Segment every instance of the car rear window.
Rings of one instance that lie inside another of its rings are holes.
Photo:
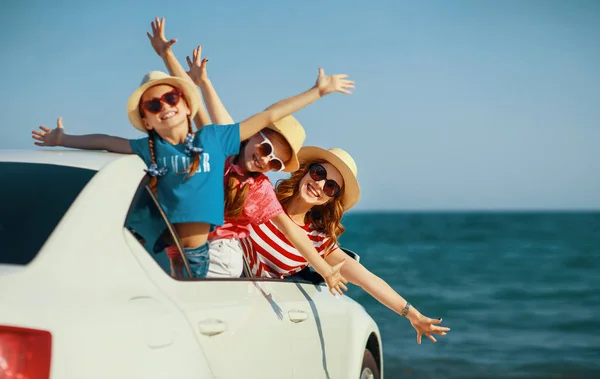
[[[2,178],[0,186],[0,264],[7,264],[26,265],[33,259],[77,196],[97,171],[78,168],[45,164],[5,162],[0,162],[0,177]]]

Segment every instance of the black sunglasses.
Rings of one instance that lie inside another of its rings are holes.
[[[329,197],[335,197],[339,194],[341,189],[339,185],[336,181],[331,179],[327,179],[327,170],[320,164],[316,163],[309,166],[309,175],[313,180],[317,181],[326,180],[323,188],[324,193]]]

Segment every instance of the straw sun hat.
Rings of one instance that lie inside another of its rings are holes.
[[[293,154],[291,158],[288,162],[284,162],[285,166],[284,172],[293,172],[299,169],[298,153],[302,147],[303,144],[306,137],[305,131],[302,125],[292,116],[287,116],[266,128],[273,130],[281,135],[288,143],[292,150]]]
[[[145,75],[139,87],[133,93],[128,100],[127,105],[127,111],[130,122],[135,128],[145,133],[147,130],[144,125],[142,118],[139,111],[139,103],[144,92],[148,89],[154,86],[164,84],[178,88],[181,90],[191,112],[190,117],[193,119],[199,108],[201,99],[198,91],[193,84],[181,78],[171,76],[159,71],[152,71]]]
[[[342,204],[345,210],[352,208],[360,199],[360,189],[357,177],[357,166],[353,158],[345,151],[339,148],[332,148],[327,150],[316,146],[306,146],[301,148],[298,154],[298,158],[301,163],[317,160],[324,160],[336,167],[343,177],[344,183],[344,187],[342,200]]]

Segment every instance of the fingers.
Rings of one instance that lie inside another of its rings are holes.
[[[57,122],[57,128],[61,129],[63,128],[62,121],[62,117],[58,117]]]
[[[335,287],[335,291],[338,293],[335,295],[340,294],[338,295],[343,295],[343,291],[341,290],[339,285],[338,285],[336,286]]]
[[[340,282],[341,283],[337,286],[342,289],[344,290],[342,291],[348,291],[348,289],[346,285],[344,283]]]
[[[201,63],[200,66],[201,68],[205,70],[206,69],[206,65],[208,61],[208,58],[204,58]]]
[[[192,62],[189,56],[186,56],[186,60],[188,65],[190,69],[191,70],[193,66]]]
[[[417,344],[421,344],[421,339],[422,333],[418,332],[417,333]]]
[[[34,131],[33,129],[32,134],[36,136],[32,136],[33,137],[37,136],[42,137],[46,134],[46,132],[42,132],[35,130]]]
[[[431,341],[435,343],[436,342],[438,341],[430,334],[432,333],[426,333],[426,335]]]
[[[202,48],[201,45],[198,45],[196,49],[194,51],[194,60],[197,65],[200,65],[201,61]]]
[[[324,76],[325,75],[324,72],[323,68],[319,68],[318,71],[318,77],[320,78]]]
[[[152,41],[153,37],[152,36],[148,31],[147,34],[148,38]]]
[[[44,146],[46,145],[42,142],[34,142],[35,145],[40,146]]]
[[[40,126],[40,129],[47,133],[49,133],[51,130],[48,128],[44,126]]]
[[[167,42],[167,48],[170,48],[173,44],[177,42],[177,39],[171,39],[171,40]]]
[[[442,322],[442,318],[437,318],[439,319],[430,319],[431,324],[438,324]]]

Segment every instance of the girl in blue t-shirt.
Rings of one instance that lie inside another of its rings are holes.
[[[202,107],[199,92],[190,80],[171,76],[155,71],[146,75],[138,89],[130,96],[127,105],[129,120],[135,128],[148,134],[145,138],[133,140],[100,134],[82,135],[66,135],[60,117],[54,130],[41,126],[39,131],[32,131],[37,146],[60,146],[83,149],[100,150],[129,154],[135,153],[143,159],[148,167],[147,172],[152,178],[151,185],[174,226],[196,277],[202,277],[206,275],[208,257],[206,240],[212,225],[222,225],[224,212],[223,177],[226,157],[238,154],[240,142],[247,139],[266,127],[312,103],[325,95],[335,92],[347,93],[355,85],[343,75],[324,76],[321,70],[315,85],[307,91],[278,103],[259,113],[239,123],[230,125],[201,125],[200,131],[193,132],[191,121]],[[330,283],[336,286],[340,283],[339,267],[331,272]],[[171,41],[164,40],[163,54],[170,54]],[[154,33],[158,29],[153,25]],[[197,200],[206,197],[205,201]]]

